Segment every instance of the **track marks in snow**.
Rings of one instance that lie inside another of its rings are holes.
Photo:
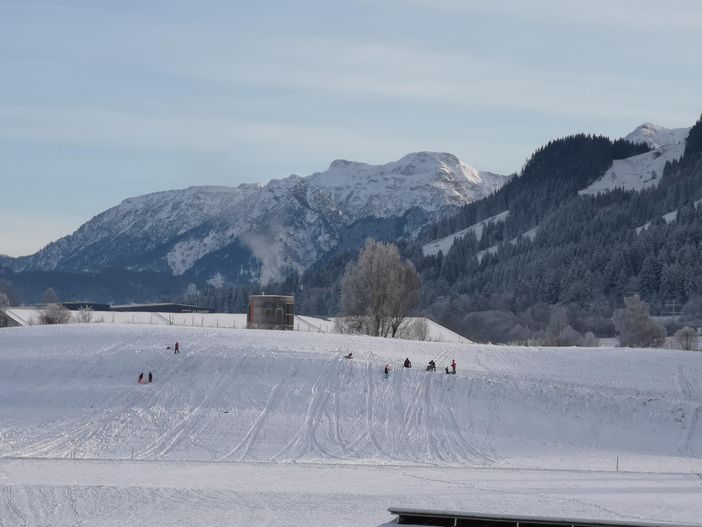
[[[74,521],[73,523],[74,527],[78,527],[83,524],[80,514],[78,510],[78,502],[71,487],[66,487],[65,491],[65,495],[68,502],[73,515]]]
[[[296,432],[286,445],[271,457],[269,461],[295,461],[306,455],[315,454],[331,458],[336,457],[324,449],[316,437],[316,430],[320,423],[326,401],[329,397],[330,376],[333,372],[334,366],[340,363],[337,353],[326,361],[314,383],[311,388],[309,401],[301,424]]]
[[[291,378],[295,376],[297,370],[293,367],[286,378],[281,379],[272,389],[262,410],[259,414],[257,418],[244,437],[233,449],[220,458],[220,460],[226,460],[234,457],[236,461],[242,461],[248,458],[264,422],[269,416],[272,410],[280,401],[281,391],[283,387]]]
[[[17,504],[15,500],[15,493],[13,488],[11,485],[7,485],[5,488],[7,508],[13,514],[17,521],[16,525],[20,527],[27,527],[28,525],[27,518],[20,507]]]
[[[682,366],[678,366],[676,378],[678,385],[683,396],[688,403],[687,413],[689,417],[685,425],[682,436],[677,448],[678,454],[690,456],[693,455],[694,445],[694,440],[700,436],[696,432],[702,411],[702,405],[697,398],[697,391],[692,383],[685,374]]]
[[[184,437],[188,435],[193,436],[201,422],[205,417],[206,412],[203,408],[208,408],[210,404],[222,400],[223,393],[229,385],[235,381],[235,377],[227,375],[216,369],[212,374],[210,389],[196,392],[197,398],[188,402],[187,414],[164,432],[147,447],[135,454],[135,458],[165,457],[173,451]],[[234,371],[239,372],[243,371],[247,361],[251,359],[249,355],[243,355],[235,364]]]

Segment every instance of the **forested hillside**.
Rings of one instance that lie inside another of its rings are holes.
[[[423,257],[417,244],[411,246],[412,255],[424,278],[425,292],[424,309],[445,323],[469,333],[481,332],[499,338],[483,326],[491,319],[496,327],[510,328],[513,340],[530,335],[540,322],[534,307],[559,304],[569,307],[571,324],[584,331],[592,329],[601,334],[611,330],[606,321],[626,294],[637,293],[651,305],[653,314],[672,313],[702,291],[702,210],[698,205],[702,195],[702,122],[698,122],[691,132],[684,156],[680,161],[667,164],[660,185],[640,192],[616,190],[593,196],[579,196],[576,191],[600,175],[619,152],[626,154],[627,147],[601,139],[578,136],[553,142],[532,156],[521,175],[491,197],[463,209],[459,215],[467,223],[499,212],[497,203],[510,212],[505,222],[490,225],[479,240],[470,234],[457,241],[445,255]],[[428,228],[431,235],[442,235],[446,222]],[[536,227],[535,238],[517,237],[518,233]],[[471,313],[494,311],[492,318]],[[494,251],[480,251],[493,246]]]
[[[508,341],[527,339],[544,332],[556,312],[568,317],[567,323],[582,332],[593,331],[602,337],[614,334],[610,318],[626,294],[639,293],[651,306],[653,315],[679,311],[686,303],[693,312],[696,297],[702,289],[702,209],[695,204],[702,198],[702,122],[697,123],[690,134],[683,159],[666,165],[660,185],[640,192],[617,190],[595,195],[578,195],[581,190],[601,176],[614,161],[647,151],[649,147],[582,134],[553,141],[533,154],[521,173],[491,196],[462,208],[458,214],[424,228],[415,240],[400,242],[404,254],[412,259],[423,277],[422,312],[475,339]],[[310,270],[303,278],[303,289],[298,292],[301,309],[320,314],[335,312],[339,274],[354,253],[350,251]],[[487,224],[478,238],[470,233],[458,239],[445,254],[423,255],[422,244],[452,233],[508,210],[505,220]],[[564,306],[558,310],[548,306]]]

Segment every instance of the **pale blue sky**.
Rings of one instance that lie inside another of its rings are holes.
[[[621,137],[646,120],[668,127],[691,126],[702,110],[702,1],[496,1],[442,0],[296,1],[0,0],[0,252],[16,256],[33,252],[126,197],[149,192],[205,184],[232,185],[324,170],[337,157],[380,164],[417,150],[449,151],[480,169],[506,173],[517,171],[531,152],[550,139],[580,131]]]

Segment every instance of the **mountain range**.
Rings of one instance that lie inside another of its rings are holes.
[[[660,224],[690,217],[688,210],[702,197],[694,153],[702,149],[702,127],[669,129],[646,122],[618,141],[580,134],[554,140],[535,151],[518,175],[506,176],[476,169],[449,153],[419,152],[380,166],[337,159],[323,172],[231,187],[199,186],[132,197],[91,219],[74,232],[28,257],[0,257],[0,287],[26,302],[37,302],[46,286],[55,286],[61,298],[113,302],[147,301],[185,298],[221,310],[240,310],[251,286],[266,285],[266,290],[295,291],[300,313],[333,314],[338,310],[339,276],[367,237],[399,243],[403,254],[414,262],[424,281],[421,311],[467,335],[472,322],[454,318],[457,304],[464,312],[507,307],[517,313],[540,301],[552,304],[575,301],[590,309],[613,309],[624,291],[642,290],[643,273],[653,265],[655,279],[645,288],[653,309],[661,309],[665,301],[687,302],[695,283],[696,262],[676,253],[698,250],[683,225],[666,228]],[[652,246],[655,262],[642,265]],[[665,239],[665,250],[649,239]],[[674,276],[675,292],[670,292],[669,275]],[[613,280],[612,267],[620,271]]]
[[[264,184],[243,184],[236,187],[204,186],[154,193],[131,198],[89,220],[72,234],[52,243],[34,255],[14,259],[4,258],[2,264],[16,272],[33,271],[95,272],[105,269],[164,272],[214,284],[259,282],[263,284],[279,279],[290,271],[301,272],[339,244],[352,232],[356,238],[364,238],[384,222],[392,222],[400,235],[408,235],[426,223],[443,217],[459,207],[490,195],[509,179],[505,176],[476,169],[449,153],[417,152],[382,166],[343,160],[333,161],[327,170],[304,177],[293,175]]]

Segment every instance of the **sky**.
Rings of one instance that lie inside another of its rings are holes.
[[[506,174],[517,172],[535,149],[554,138],[582,131],[621,138],[646,120],[667,127],[691,126],[702,112],[702,1],[592,0],[583,3],[554,0],[391,0],[203,1],[162,0],[0,0],[0,255],[29,255],[129,196],[197,185],[234,185],[323,171],[335,158],[382,164],[419,150],[448,151],[477,168]]]

